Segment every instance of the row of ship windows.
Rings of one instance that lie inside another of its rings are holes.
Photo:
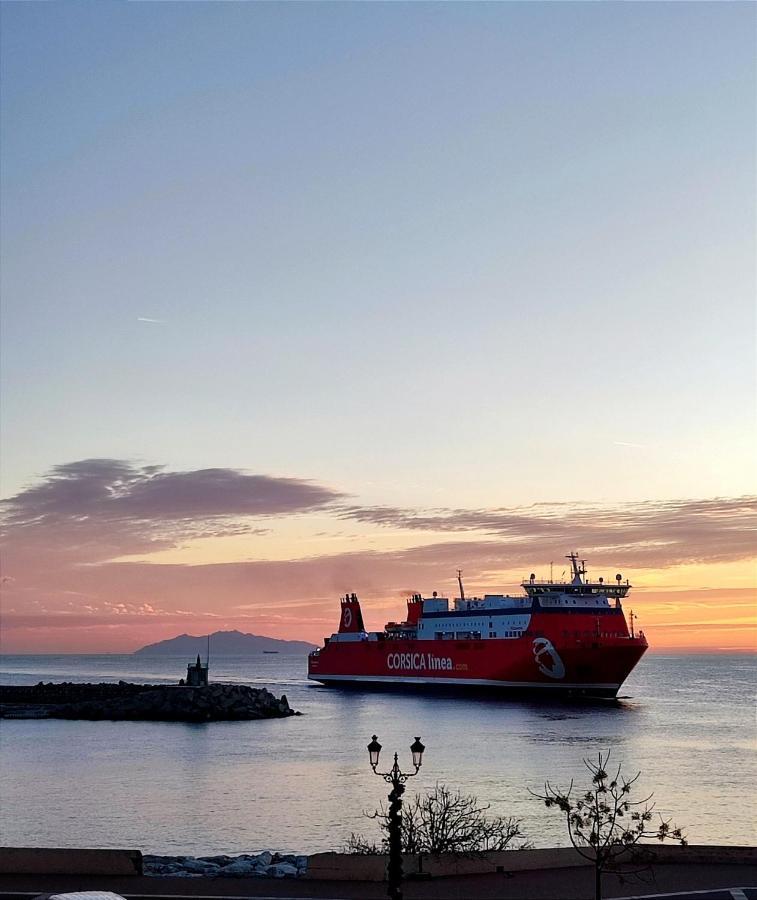
[[[490,630],[494,627],[493,622],[489,621],[488,623],[485,620],[480,622],[472,622],[469,624],[473,627],[477,626],[484,629],[487,625],[487,623]],[[440,627],[447,627],[453,629],[456,623],[450,623],[450,625]],[[425,626],[421,624],[418,630],[423,631]],[[435,634],[437,635],[443,633],[440,631],[436,631]],[[524,621],[524,617],[521,617],[520,621],[523,622]]]
[[[542,605],[557,605],[559,606],[572,604],[577,606],[578,602],[576,599],[567,599],[555,598],[550,600],[541,600]],[[603,597],[604,602],[596,603],[593,605],[609,606],[609,602]],[[582,601],[580,605],[584,606],[588,604]]]
[[[435,634],[435,640],[480,640],[483,634],[479,631],[467,631],[449,632],[437,631]],[[489,638],[499,637],[514,638],[522,636],[523,631],[505,631],[498,634],[494,631],[489,631]]]
[[[586,638],[612,638],[627,637],[621,632],[603,632],[586,630],[582,631],[577,630],[572,632],[563,629],[563,637],[568,638],[572,635],[575,639]]]

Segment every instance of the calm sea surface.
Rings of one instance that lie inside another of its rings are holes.
[[[267,686],[304,714],[284,720],[199,725],[159,723],[3,720],[0,729],[0,838],[3,845],[137,847],[147,852],[210,853],[271,849],[306,852],[340,848],[353,830],[375,837],[375,824],[361,816],[384,798],[386,785],[369,770],[365,746],[375,731],[388,752],[399,749],[401,763],[409,764],[409,744],[420,734],[427,748],[422,773],[408,785],[409,791],[431,789],[436,781],[475,794],[495,812],[522,818],[524,831],[537,847],[567,843],[560,819],[528,795],[548,778],[562,785],[582,775],[581,758],[609,748],[630,774],[642,769],[641,790],[654,791],[658,809],[684,826],[692,843],[756,844],[755,694],[757,662],[751,655],[646,656],[623,688],[625,698],[616,704],[577,706],[548,702],[393,693],[347,692],[308,684],[300,657],[262,655],[211,661],[211,678]],[[185,672],[186,659],[149,659],[126,656],[0,656],[0,683],[30,684],[42,680],[94,681],[98,680],[175,681]]]

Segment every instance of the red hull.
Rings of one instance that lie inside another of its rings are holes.
[[[361,683],[386,686],[403,685],[545,691],[584,695],[613,697],[646,650],[648,645],[644,636],[629,636],[623,615],[602,616],[601,624],[594,614],[565,615],[534,612],[528,630],[521,637],[478,640],[426,640],[383,637],[341,642],[331,641],[309,657],[309,678],[328,684]]]

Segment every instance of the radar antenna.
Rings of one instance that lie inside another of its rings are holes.
[[[578,553],[573,552],[564,557],[571,561],[572,570],[574,578],[579,582],[580,582],[582,576],[586,574],[585,560],[581,560],[581,564],[579,565]]]

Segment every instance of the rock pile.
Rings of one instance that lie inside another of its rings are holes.
[[[144,874],[150,876],[192,877],[196,876],[215,877],[272,877],[276,878],[293,877],[300,877],[306,873],[308,860],[307,856],[273,853],[266,851],[258,854],[243,854],[235,857],[224,855],[202,857],[143,855]]]
[[[117,682],[83,683],[71,682],[39,682],[34,685],[0,685],[0,704],[31,704],[58,705],[86,701],[118,699],[149,691],[155,690],[157,686],[150,684],[137,684],[121,680]]]
[[[136,685],[125,682],[114,684],[39,684],[32,687],[0,686],[0,717],[19,718],[58,718],[100,720],[142,720],[190,722],[235,721],[286,717],[296,714],[289,706],[286,696],[276,697],[265,688],[257,689],[244,685],[216,683],[200,687],[165,685]]]

